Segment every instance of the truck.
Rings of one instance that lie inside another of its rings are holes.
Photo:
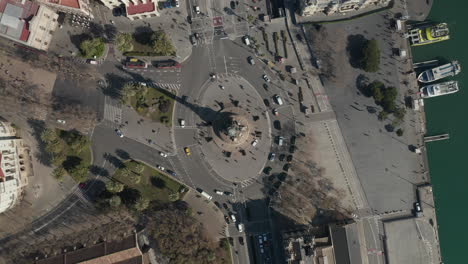
[[[200,192],[202,196],[204,196],[206,199],[211,200],[212,200],[212,196],[207,193],[203,191]]]

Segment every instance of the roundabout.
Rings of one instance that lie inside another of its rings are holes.
[[[206,126],[200,126],[198,135],[200,144],[200,149],[206,161],[217,174],[225,180],[232,182],[240,182],[256,178],[264,166],[271,146],[271,132],[268,111],[262,103],[262,99],[251,84],[241,77],[221,77],[215,81],[208,82],[198,100],[204,109],[210,109],[199,113],[197,123],[205,122]],[[213,114],[203,115],[209,112]]]

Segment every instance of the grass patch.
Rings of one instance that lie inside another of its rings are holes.
[[[125,185],[140,192],[142,198],[152,201],[158,200],[156,201],[168,202],[182,199],[186,192],[187,188],[183,185],[161,173],[155,169],[137,161],[132,160],[124,163],[125,167],[117,170],[113,176],[113,179],[124,184]],[[137,183],[131,180],[131,177],[123,175],[126,168],[133,171],[139,164],[143,165],[144,169],[141,173],[137,173],[141,176],[141,180]]]
[[[92,39],[84,40],[80,45],[80,49],[81,55],[85,58],[97,58],[102,57],[105,51],[105,46],[104,39],[102,38],[96,38]]]

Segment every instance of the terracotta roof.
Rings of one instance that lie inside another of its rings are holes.
[[[142,2],[136,5],[134,5],[131,1],[130,3],[127,7],[127,14],[129,15],[142,14],[150,12],[152,12],[155,10],[155,6],[153,2],[150,1],[152,0],[148,0],[148,2],[144,3]]]
[[[79,9],[80,7],[80,5],[79,0],[59,0],[57,4],[73,8],[75,8]],[[55,1],[53,0],[50,2]]]

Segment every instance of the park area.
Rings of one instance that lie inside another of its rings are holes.
[[[176,50],[169,37],[164,31],[150,31],[148,28],[148,31],[133,34],[129,33],[121,33],[117,35],[116,42],[117,47],[124,55],[129,56],[176,56]]]
[[[137,190],[143,199],[150,201],[158,201],[167,202],[182,199],[187,190],[187,188],[181,184],[158,171],[142,163],[132,160],[131,160],[124,163],[124,167],[117,170],[112,179],[123,184],[129,188]]]
[[[172,117],[174,105],[174,96],[168,92],[155,87],[150,87],[137,83],[129,83],[124,86],[122,93],[122,100],[125,104],[129,105],[140,115],[144,117],[149,118],[154,121],[162,123],[169,127],[172,127]]]

